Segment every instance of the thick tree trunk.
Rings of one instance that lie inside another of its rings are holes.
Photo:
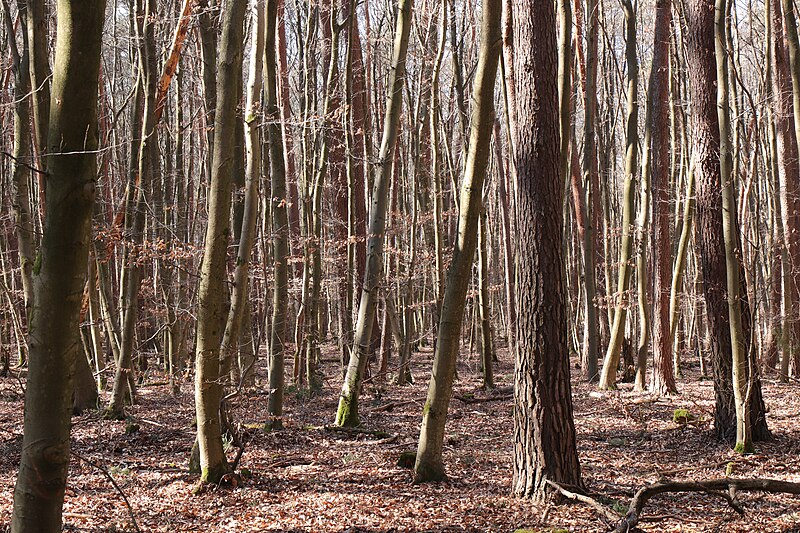
[[[55,532],[61,530],[61,517],[70,453],[70,420],[75,362],[79,354],[79,317],[91,237],[91,219],[95,194],[97,131],[97,102],[99,69],[105,6],[104,0],[61,1],[57,4],[59,28],[56,44],[56,68],[53,78],[53,100],[56,104],[50,117],[46,167],[49,175],[46,185],[49,201],[46,207],[40,266],[35,272],[35,294],[29,336],[29,371],[26,392],[23,441],[19,474],[15,488],[11,532],[18,533],[37,531]],[[34,30],[40,40],[45,36],[39,30]]]
[[[544,499],[548,480],[574,485],[581,485],[573,417],[565,321],[564,264],[562,243],[563,221],[562,201],[563,187],[559,165],[559,132],[557,74],[556,22],[553,2],[549,0],[516,0],[511,2],[513,22],[513,46],[513,83],[516,103],[513,109],[513,158],[515,169],[515,207],[517,284],[515,297],[518,309],[515,380],[513,490],[514,495]]]
[[[727,279],[722,222],[722,206],[719,150],[720,134],[715,87],[717,78],[713,37],[714,11],[709,0],[691,0],[687,38],[687,54],[689,70],[689,86],[693,107],[693,166],[695,170],[697,192],[696,197],[697,221],[695,229],[703,281],[703,289],[706,305],[715,394],[715,431],[719,439],[729,441],[735,438],[736,422],[731,375],[731,335],[727,297]],[[759,382],[755,381],[752,390],[752,409],[751,418],[754,423],[754,437],[761,440],[769,436],[764,416]],[[740,300],[741,305],[745,306],[744,300]]]

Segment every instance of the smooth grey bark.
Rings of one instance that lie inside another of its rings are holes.
[[[473,91],[473,108],[468,153],[460,194],[457,239],[453,247],[453,256],[450,266],[441,309],[432,374],[423,411],[423,418],[415,467],[415,479],[418,483],[446,478],[442,458],[444,430],[456,369],[467,291],[469,287],[478,239],[483,186],[491,150],[490,143],[494,127],[494,90],[500,56],[502,0],[487,0],[482,12],[481,27],[481,43]]]
[[[99,68],[105,7],[105,0],[59,0],[57,4],[58,33],[56,43],[56,68],[53,78],[53,105],[51,110],[46,161],[48,176],[45,185],[49,201],[46,206],[40,265],[35,273],[34,288],[35,294],[29,333],[29,370],[26,391],[22,453],[15,489],[11,531],[16,533],[61,531],[62,511],[70,453],[70,417],[72,408],[73,376],[76,358],[79,354],[79,319],[91,238],[91,218],[95,194],[97,134],[97,105]]]
[[[283,131],[281,127],[281,114],[278,105],[278,78],[276,40],[278,0],[267,0],[265,51],[266,101],[265,115],[267,119],[267,135],[269,147],[271,194],[272,251],[274,270],[274,280],[269,348],[269,381],[270,393],[268,402],[269,426],[277,429],[282,426],[281,418],[283,413],[284,371],[285,346],[287,341],[288,297],[289,224],[288,217],[289,200],[287,194]]]
[[[394,149],[397,137],[397,126],[402,106],[406,59],[410,31],[413,0],[400,0],[397,9],[397,21],[391,72],[387,87],[387,99],[382,140],[372,194],[369,225],[367,235],[367,257],[353,349],[342,390],[336,416],[336,424],[340,426],[355,426],[359,425],[358,398],[367,362],[383,266],[383,254],[388,195],[394,157]]]
[[[220,352],[226,317],[226,254],[231,232],[230,222],[232,157],[236,123],[236,106],[240,97],[237,80],[242,70],[243,24],[247,3],[243,0],[227,0],[223,5],[222,24],[223,31],[218,52],[215,121],[215,137],[211,165],[211,179],[208,195],[208,220],[198,296],[198,311],[196,357],[195,396],[201,476],[203,482],[218,483],[230,469],[224,454],[221,431],[220,406],[222,397]]]
[[[626,137],[625,176],[623,188],[623,203],[622,238],[620,246],[617,298],[608,349],[605,356],[600,379],[601,387],[609,388],[615,386],[611,371],[613,367],[615,376],[625,335],[625,326],[627,315],[628,299],[627,295],[633,268],[631,261],[633,249],[634,209],[635,191],[634,183],[638,165],[638,146],[639,142],[638,125],[638,64],[636,44],[636,14],[631,0],[621,0],[625,16],[626,40],[627,86]]]

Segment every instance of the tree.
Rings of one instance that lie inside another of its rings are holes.
[[[223,4],[222,25],[223,30],[218,52],[217,98],[215,116],[215,137],[211,164],[212,170],[208,199],[209,218],[205,236],[205,247],[198,296],[195,396],[201,475],[201,481],[217,484],[230,469],[224,453],[221,432],[220,409],[223,388],[221,382],[221,345],[227,313],[225,279],[226,254],[231,231],[230,225],[232,152],[236,119],[236,106],[239,100],[237,77],[241,75],[243,50],[243,24],[247,3],[243,0],[228,0]]]
[[[513,58],[512,80],[515,96],[511,119],[515,190],[515,221],[517,239],[515,245],[517,323],[515,360],[513,494],[542,500],[547,492],[547,480],[575,485],[581,484],[572,408],[569,363],[566,338],[565,279],[562,240],[563,223],[562,204],[563,186],[559,165],[559,115],[558,111],[556,23],[553,2],[546,0],[513,0],[506,16],[513,17],[513,40],[510,44]]]
[[[653,370],[650,389],[658,395],[677,393],[672,364],[672,341],[669,335],[669,303],[672,261],[670,233],[669,172],[669,129],[662,126],[668,122],[669,110],[669,54],[671,27],[671,0],[656,0],[656,17],[654,33],[654,51],[649,84],[648,99],[652,99],[653,105],[650,118],[652,126],[651,146],[645,146],[645,150],[650,150],[651,182],[653,201],[652,245],[653,287],[652,341],[653,345]]]
[[[470,283],[477,244],[482,206],[483,185],[491,152],[490,145],[494,124],[494,90],[499,60],[501,39],[500,20],[503,0],[488,0],[483,6],[481,24],[481,44],[473,91],[473,106],[468,156],[460,193],[458,230],[441,309],[432,375],[429,383],[427,399],[423,411],[423,418],[415,467],[416,482],[442,479],[446,477],[442,460],[442,451],[445,423],[455,375],[465,309],[466,296]]]
[[[638,62],[636,46],[636,14],[631,0],[622,0],[626,24],[627,95],[625,175],[623,199],[622,240],[620,247],[618,283],[617,288],[617,299],[609,344],[604,360],[600,383],[602,388],[612,388],[615,384],[615,378],[625,334],[625,326],[628,302],[627,294],[633,268],[631,263],[633,243],[632,233],[634,210],[634,180],[638,165],[638,146],[639,142],[638,125]]]
[[[270,392],[268,404],[268,411],[271,418],[270,426],[280,428],[283,409],[284,368],[284,354],[287,331],[288,299],[288,275],[289,245],[288,201],[286,187],[286,171],[283,147],[283,137],[280,121],[280,111],[278,107],[278,72],[276,58],[276,37],[278,6],[278,0],[267,0],[265,52],[266,88],[266,103],[265,114],[268,120],[267,131],[270,164],[272,229],[273,234],[272,249],[274,270],[273,305],[269,350],[269,380]]]
[[[397,9],[397,19],[391,72],[387,87],[387,103],[384,118],[384,128],[370,205],[370,216],[367,235],[367,257],[353,349],[341,393],[335,423],[340,426],[355,426],[359,425],[358,398],[368,357],[383,266],[384,235],[387,209],[389,186],[392,170],[399,118],[402,105],[406,58],[410,31],[413,0],[400,0]]]
[[[722,216],[722,203],[720,171],[720,132],[716,98],[717,73],[714,44],[714,11],[711,7],[711,0],[693,0],[689,5],[687,36],[687,55],[689,70],[689,88],[693,104],[692,139],[694,147],[692,163],[696,178],[697,196],[696,200],[697,218],[695,233],[703,281],[703,291],[706,305],[715,395],[715,432],[720,440],[733,441],[736,433],[736,419],[732,381],[732,353],[728,303],[728,286]],[[768,438],[769,434],[765,421],[759,383],[755,380],[751,389],[751,416],[755,440]],[[740,291],[739,305],[747,309],[746,291]],[[744,334],[744,340],[749,344],[749,334]],[[743,329],[749,329],[744,319]]]
[[[34,298],[29,335],[29,369],[25,403],[24,433],[19,474],[15,487],[11,531],[18,533],[36,531],[61,531],[61,517],[70,453],[70,418],[72,407],[73,379],[76,357],[80,357],[79,318],[89,253],[96,173],[98,79],[105,8],[105,0],[59,0],[57,4],[58,34],[47,147],[44,153],[48,175],[44,233],[37,267],[34,271]]]
[[[732,157],[728,72],[727,22],[728,16],[725,0],[716,0],[714,13],[715,49],[717,76],[717,111],[719,119],[719,129],[720,147],[719,151],[722,204],[722,221],[726,269],[727,293],[732,360],[732,380],[736,418],[736,450],[745,453],[754,451],[750,408],[752,383],[751,376],[753,370],[749,366],[748,347],[745,341],[742,320],[740,274],[741,266],[736,203],[733,192]]]

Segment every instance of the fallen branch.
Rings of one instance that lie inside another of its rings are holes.
[[[550,480],[546,480],[546,483],[555,489],[566,498],[584,503],[588,505],[594,509],[604,517],[611,523],[616,523],[622,518],[620,514],[616,512],[594,499],[586,495],[571,491],[561,485]]]
[[[639,522],[643,508],[649,499],[659,494],[670,492],[702,492],[722,497],[739,513],[743,514],[744,510],[736,498],[736,491],[760,491],[774,493],[800,494],[800,483],[796,483],[771,479],[752,478],[748,479],[721,478],[701,481],[668,481],[647,485],[637,491],[624,518],[617,525],[615,529],[616,533],[624,533],[632,530]]]
[[[143,533],[139,526],[133,509],[125,493],[106,469],[100,465],[82,456],[73,450],[72,449],[71,454],[84,462],[100,471],[110,482],[120,495],[124,501],[128,510],[133,526],[138,533]]]
[[[369,411],[373,413],[381,412],[390,411],[397,407],[400,407],[414,403],[418,403],[422,400],[412,399],[412,400],[392,402],[383,405],[375,408]]]
[[[496,396],[492,396],[480,398],[473,398],[466,396],[456,396],[456,398],[466,404],[485,403],[483,402],[500,401],[509,400],[513,398],[513,393],[508,395]]]
[[[377,436],[375,437],[386,438],[391,437],[391,434],[381,430],[374,430],[362,428],[343,427],[326,425],[322,427],[326,431],[333,432],[337,432],[349,434],[353,434],[357,435],[359,434]]]

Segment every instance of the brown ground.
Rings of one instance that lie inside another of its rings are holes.
[[[608,531],[594,511],[583,505],[537,505],[510,497],[511,402],[508,398],[514,370],[505,351],[497,368],[498,400],[471,403],[453,399],[445,453],[450,482],[413,486],[410,471],[395,466],[401,451],[415,448],[432,354],[427,350],[414,356],[415,385],[407,387],[369,383],[362,397],[362,419],[366,428],[379,429],[389,435],[348,435],[323,429],[333,419],[340,381],[336,362],[325,363],[326,380],[323,394],[310,399],[291,391],[286,394],[286,430],[267,434],[258,428],[265,420],[266,394],[262,385],[235,400],[235,415],[248,440],[240,466],[253,474],[240,488],[215,488],[194,496],[195,478],[185,473],[194,432],[191,382],[184,383],[179,398],[170,397],[162,376],[152,375],[141,389],[141,403],[130,410],[141,429],[126,435],[126,423],[104,421],[95,412],[74,417],[73,448],[85,458],[106,468],[128,497],[141,531],[465,531],[512,531],[518,527],[542,531]],[[575,413],[583,478],[591,491],[626,504],[637,487],[659,479],[659,472],[681,470],[666,474],[678,480],[724,477],[729,460],[734,462],[732,475],[800,481],[799,384],[783,385],[768,377],[763,383],[774,441],[759,444],[757,454],[741,458],[713,439],[709,422],[713,398],[711,382],[701,379],[694,368],[680,384],[681,396],[654,400],[623,385],[621,391],[600,395],[591,387],[574,381]],[[800,531],[800,499],[791,495],[741,494],[747,514],[741,518],[721,499],[699,494],[658,496],[645,509],[643,531]],[[130,531],[134,529],[122,497],[97,468],[73,458],[64,510],[65,531]],[[0,531],[8,528],[22,429],[21,385],[12,377],[0,381]],[[455,395],[483,398],[492,394],[480,391],[474,361],[461,365]],[[698,426],[680,426],[671,420],[676,408],[685,408],[701,418]]]

